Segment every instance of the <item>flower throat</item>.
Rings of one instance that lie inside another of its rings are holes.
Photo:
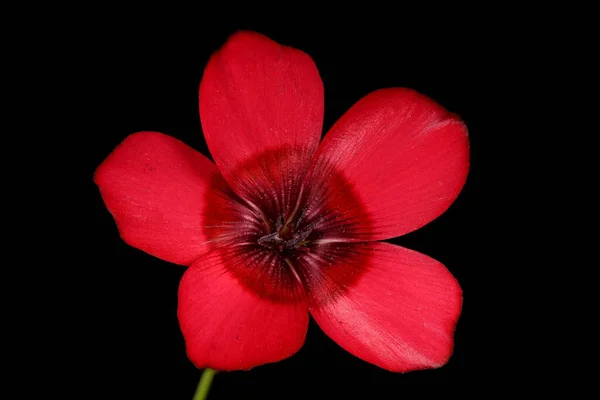
[[[287,249],[295,249],[305,247],[311,242],[308,239],[317,223],[315,222],[303,227],[298,227],[298,224],[292,224],[291,221],[284,223],[282,215],[280,216],[275,223],[275,231],[260,237],[257,242],[262,246],[281,252]]]

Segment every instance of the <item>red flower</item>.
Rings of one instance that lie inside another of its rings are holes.
[[[153,131],[131,134],[98,168],[94,178],[125,242],[166,261],[189,266],[180,283],[178,316],[190,359],[196,366],[227,370],[246,369],[287,358],[296,352],[304,342],[310,313],[324,332],[346,350],[364,360],[394,372],[438,367],[446,363],[452,353],[454,329],[461,311],[462,291],[456,280],[440,262],[414,251],[379,241],[414,231],[444,213],[464,186],[469,167],[469,144],[465,124],[430,99],[409,89],[387,89],[373,92],[354,105],[332,128],[320,145],[324,106],[323,85],[315,65],[307,54],[278,44],[259,34],[239,31],[208,62],[199,90],[201,125],[215,163],[174,138]]]

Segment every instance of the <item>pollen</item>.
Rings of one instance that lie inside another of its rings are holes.
[[[292,249],[307,248],[311,242],[308,238],[317,224],[313,223],[303,227],[295,228],[293,221],[284,222],[283,216],[279,216],[275,225],[275,231],[260,237],[257,242],[262,246],[281,252]]]

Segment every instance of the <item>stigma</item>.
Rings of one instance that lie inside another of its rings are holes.
[[[257,241],[259,245],[281,252],[288,250],[303,248],[308,248],[311,242],[309,239],[313,230],[317,224],[315,222],[302,227],[298,227],[298,223],[294,224],[290,221],[284,222],[283,216],[279,216],[275,223],[274,231],[259,237]]]

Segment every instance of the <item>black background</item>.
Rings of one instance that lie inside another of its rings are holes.
[[[329,393],[347,398],[363,398],[368,391],[402,394],[402,386],[409,384],[443,384],[470,385],[482,372],[483,366],[474,362],[482,343],[473,337],[478,313],[476,272],[481,266],[478,250],[479,237],[478,195],[481,163],[480,142],[490,129],[490,94],[500,83],[493,78],[502,60],[494,56],[500,48],[490,38],[474,37],[473,32],[430,32],[424,27],[419,31],[410,30],[318,27],[310,24],[276,27],[257,24],[220,24],[214,28],[189,25],[181,29],[141,20],[118,26],[95,26],[80,49],[82,56],[77,65],[85,94],[81,99],[85,114],[81,145],[86,151],[83,179],[85,204],[90,206],[92,232],[86,241],[90,247],[84,278],[89,284],[81,291],[86,305],[86,316],[74,315],[82,321],[75,334],[86,359],[80,366],[88,372],[86,381],[98,391],[124,398],[154,398],[191,399],[201,373],[187,359],[176,315],[178,285],[185,268],[164,262],[126,245],[122,240],[92,180],[95,168],[130,133],[143,130],[159,131],[178,138],[209,157],[200,126],[197,92],[203,69],[210,55],[237,29],[255,30],[280,43],[301,49],[312,57],[320,72],[325,88],[325,112],[324,133],[352,104],[371,91],[386,87],[410,87],[433,98],[447,109],[461,116],[469,128],[471,144],[471,170],[467,183],[459,197],[447,212],[424,228],[390,242],[422,252],[444,263],[460,282],[464,292],[464,308],[456,330],[454,354],[447,365],[439,369],[399,374],[391,373],[370,365],[347,353],[322,333],[312,320],[305,345],[297,354],[284,361],[246,371],[217,374],[211,390],[210,399],[257,398],[271,399]]]

